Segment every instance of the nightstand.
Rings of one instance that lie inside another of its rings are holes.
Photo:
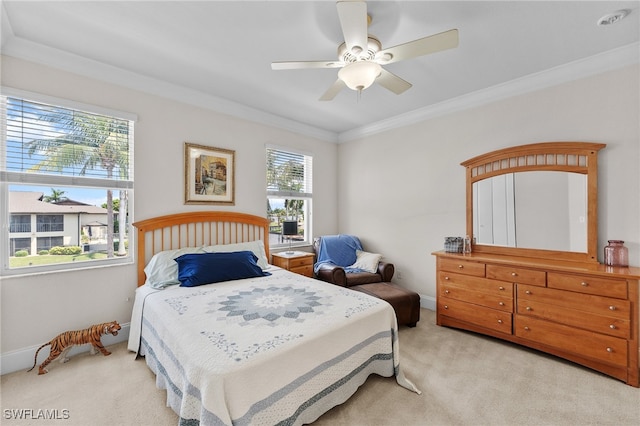
[[[295,273],[297,273],[309,277],[313,277],[313,272],[314,254],[308,252],[296,251],[290,254],[286,252],[272,253],[272,264]]]

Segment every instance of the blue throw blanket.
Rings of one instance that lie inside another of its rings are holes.
[[[346,272],[360,272],[360,269],[352,268],[347,268],[357,261],[356,250],[363,250],[360,240],[356,236],[340,234],[340,235],[323,236],[320,241],[318,257],[317,261],[314,266],[314,272],[318,272],[319,268],[324,264],[331,264],[343,267]]]

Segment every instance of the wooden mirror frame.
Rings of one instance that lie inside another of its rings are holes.
[[[495,176],[509,173],[527,171],[560,171],[584,174],[587,178],[587,252],[575,252],[475,244],[471,245],[474,252],[560,260],[597,263],[598,214],[597,165],[598,152],[607,144],[584,142],[543,142],[501,149],[478,156],[461,163],[466,169],[466,225],[467,235],[473,236],[473,183]]]

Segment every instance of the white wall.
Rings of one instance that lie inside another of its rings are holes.
[[[209,110],[175,102],[9,57],[2,57],[1,85],[136,114],[139,120],[135,125],[135,186],[134,221],[171,213],[209,209],[238,211],[264,216],[266,212],[266,181],[265,144],[275,144],[312,153],[314,160],[314,187],[313,220],[315,234],[337,233],[337,145],[317,139],[235,118]],[[84,328],[92,324],[116,320],[126,324],[130,317],[136,281],[135,264],[105,268],[19,277],[1,277],[1,347],[3,362],[3,373],[7,371],[4,361],[29,354],[28,365],[32,364],[35,348],[63,331]],[[184,206],[184,190],[183,151],[185,141],[199,144],[235,150],[236,172],[235,206]]]
[[[345,143],[339,146],[339,232],[359,234],[367,250],[382,253],[396,265],[396,282],[420,293],[433,301],[435,297],[435,260],[431,252],[442,249],[445,236],[465,236],[465,170],[459,163],[480,154],[509,146],[548,141],[585,141],[606,143],[607,147],[599,153],[599,231],[598,242],[600,262],[607,239],[622,239],[629,248],[631,265],[640,266],[640,106],[639,68],[637,64],[628,67],[503,100]]]

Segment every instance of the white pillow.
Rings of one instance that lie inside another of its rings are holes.
[[[201,247],[190,247],[186,248],[162,251],[155,254],[146,266],[144,270],[146,275],[146,283],[153,288],[161,289],[173,285],[180,284],[178,277],[178,265],[174,259],[184,254],[193,253],[204,252]]]
[[[220,245],[206,246],[202,248],[206,252],[225,252],[246,251],[244,250],[252,251],[258,259],[257,264],[264,270],[268,269],[270,265],[267,259],[263,241],[261,240],[254,240],[256,241]]]
[[[349,268],[359,269],[363,270],[367,272],[373,273],[377,272],[378,264],[382,257],[382,254],[370,253],[359,250],[356,250],[356,254],[357,258],[355,263],[349,266]]]

